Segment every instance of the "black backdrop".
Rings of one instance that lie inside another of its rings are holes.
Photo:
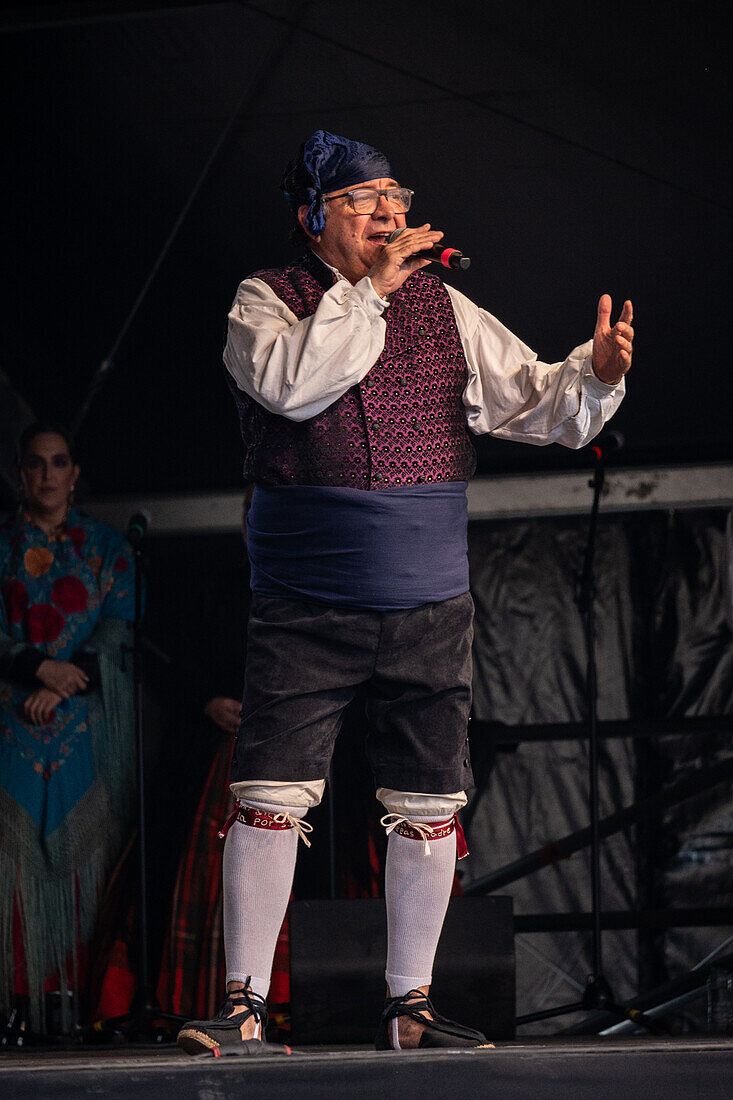
[[[1,9],[0,66],[6,81],[5,193],[7,287],[3,328],[3,368],[37,414],[71,420],[95,369],[111,348],[228,121],[240,108],[117,355],[115,371],[92,409],[80,439],[87,478],[95,492],[203,489],[238,485],[241,450],[220,363],[225,316],[239,280],[254,268],[286,259],[289,217],[277,185],[284,165],[306,135],[319,125],[370,141],[388,152],[402,181],[416,189],[415,219],[429,219],[475,259],[471,272],[451,278],[551,361],[592,334],[597,298],[603,290],[636,303],[637,357],[628,397],[615,422],[628,436],[628,463],[730,457],[728,335],[728,242],[730,234],[730,69],[719,4],[589,5],[581,0],[463,0],[448,6],[409,0],[384,8],[340,0],[261,0],[256,4],[55,3]],[[574,460],[560,447],[542,450],[482,439],[480,471],[546,467]]]

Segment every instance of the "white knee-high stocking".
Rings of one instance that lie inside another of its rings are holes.
[[[277,940],[286,912],[292,886],[298,843],[298,831],[294,828],[275,830],[254,827],[235,821],[227,834],[223,860],[223,927],[226,959],[227,981],[244,981],[249,977],[252,991],[266,999],[270,984],[272,964]],[[276,814],[286,813],[299,818],[305,813],[304,808],[258,804],[257,808]]]
[[[420,986],[429,985],[432,979],[432,966],[449,899],[456,862],[456,834],[429,839],[430,854],[426,854],[425,841],[399,835],[394,829],[389,835],[385,873],[385,889],[388,930],[388,948],[386,978],[392,997],[399,997]],[[443,819],[411,816],[409,820],[430,824]]]

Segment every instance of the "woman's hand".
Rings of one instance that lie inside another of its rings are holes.
[[[52,720],[55,708],[62,700],[62,696],[56,692],[44,687],[36,690],[27,698],[24,704],[24,710],[26,717],[32,724],[39,725],[47,723]]]
[[[39,666],[36,672],[36,676],[46,688],[56,693],[62,698],[66,698],[86,689],[90,678],[79,668],[71,662],[51,659],[46,659]]]
[[[235,734],[239,731],[240,722],[241,702],[234,699],[223,697],[213,697],[204,708],[204,712],[210,720],[227,733]]]

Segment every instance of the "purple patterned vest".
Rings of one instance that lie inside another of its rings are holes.
[[[425,483],[469,480],[476,467],[475,451],[470,440],[462,398],[467,381],[467,367],[450,299],[440,279],[421,271],[411,276],[394,296],[386,314],[386,337],[384,350],[366,377],[321,413],[302,423],[272,413],[239,389],[227,371],[227,377],[238,407],[245,452],[244,476],[262,485],[344,486],[366,490]],[[326,289],[333,285],[332,272],[311,253],[285,269],[260,271],[253,276],[266,282],[299,320],[314,313]]]

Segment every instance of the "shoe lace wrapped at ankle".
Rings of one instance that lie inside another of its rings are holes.
[[[262,1026],[262,1033],[266,1029],[268,1018],[266,1001],[250,989],[238,989],[228,993],[217,1014],[217,1018],[226,1019],[230,1018],[235,1009],[245,1005],[247,1010],[243,1013],[238,1013],[235,1018],[238,1027],[249,1018],[254,1017]]]
[[[386,1022],[401,1016],[406,1016],[421,1023],[429,1022],[421,1013],[427,1010],[435,1020],[437,1015],[428,997],[420,990],[415,989],[400,997],[388,998],[381,1018]]]
[[[395,1018],[406,1016],[426,1027],[427,1029],[462,1038],[485,1040],[485,1036],[480,1032],[444,1017],[436,1012],[429,998],[420,989],[415,989],[400,997],[391,998],[387,1000],[382,1016],[383,1025]],[[421,1014],[426,1011],[430,1013],[429,1018]]]

